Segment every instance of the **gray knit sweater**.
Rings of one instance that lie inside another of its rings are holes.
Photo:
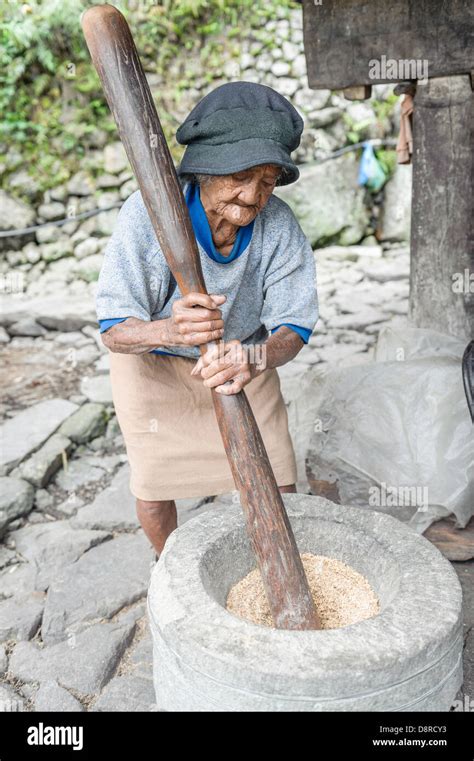
[[[221,307],[224,323],[224,340],[237,339],[246,344],[264,342],[272,330],[283,324],[291,324],[312,332],[318,318],[318,305],[315,262],[311,246],[289,206],[273,194],[255,220],[250,244],[238,257],[228,263],[216,261],[198,244],[204,278],[208,292],[225,295],[227,299]],[[167,263],[161,250],[140,193],[138,190],[129,197],[120,210],[113,234],[107,245],[98,283],[96,306],[99,321],[120,318],[135,317],[146,321],[170,318],[172,303],[182,295],[177,285],[171,294],[174,283]],[[178,346],[167,347],[162,348],[176,355],[199,358],[199,347]]]

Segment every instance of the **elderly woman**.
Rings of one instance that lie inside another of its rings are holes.
[[[138,190],[124,203],[106,251],[98,285],[97,310],[103,342],[110,351],[111,378],[115,410],[124,438],[131,469],[131,490],[137,501],[137,514],[145,532],[158,554],[177,523],[175,499],[221,494],[235,488],[215,416],[210,389],[229,395],[245,389],[254,412],[280,491],[295,491],[296,463],[276,367],[291,361],[308,341],[318,317],[315,264],[311,247],[288,205],[272,194],[275,186],[293,183],[300,175],[289,154],[298,146],[304,123],[289,101],[267,86],[241,82],[222,85],[200,101],[177,131],[177,141],[187,146],[178,171],[197,242],[208,295],[193,293],[182,296],[159,246],[141,196]],[[199,346],[222,338],[221,350],[210,350],[201,358]]]

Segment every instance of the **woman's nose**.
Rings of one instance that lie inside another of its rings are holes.
[[[255,180],[255,182],[250,183],[245,187],[241,191],[239,195],[239,200],[249,205],[257,205],[261,197],[262,192],[262,188],[259,182]]]

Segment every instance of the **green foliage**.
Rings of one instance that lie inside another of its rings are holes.
[[[384,171],[387,177],[388,178],[392,176],[395,170],[397,162],[397,155],[395,150],[389,149],[380,148],[375,150],[376,156]]]
[[[97,130],[113,132],[115,127],[103,94],[97,74],[91,63],[80,25],[80,17],[83,11],[101,0],[34,0],[24,3],[19,0],[0,0],[0,142],[9,144],[13,153],[20,151],[31,173],[38,176],[41,189],[52,186],[77,170],[79,161],[87,149],[89,137]],[[265,22],[298,6],[291,0],[110,0],[127,16],[146,70],[162,75],[167,84],[167,98],[177,104],[184,89],[193,86],[192,61],[187,62],[187,54],[198,57],[211,82],[219,73],[223,58],[237,54],[239,37],[250,29],[263,44],[271,44],[271,33],[265,31]],[[159,112],[174,154],[180,151],[171,141],[177,125],[168,107]],[[175,67],[169,76],[170,66]]]

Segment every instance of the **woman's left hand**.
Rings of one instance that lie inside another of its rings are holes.
[[[239,340],[233,340],[213,347],[200,357],[190,375],[200,374],[204,381],[204,385],[210,388],[215,388],[216,392],[227,395],[236,394],[262,371],[256,364],[249,362],[249,346],[243,346]]]

